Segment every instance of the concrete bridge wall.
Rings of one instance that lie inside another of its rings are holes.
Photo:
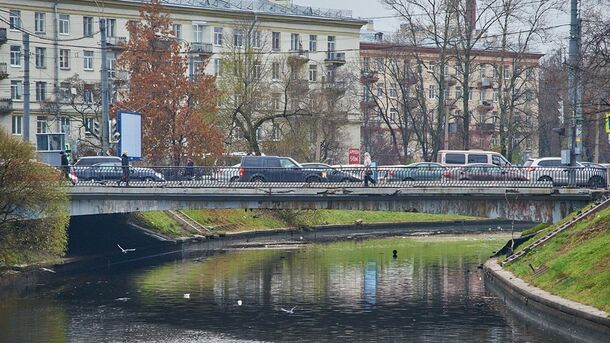
[[[314,188],[168,188],[76,187],[71,190],[71,212],[72,216],[162,210],[232,208],[297,209],[332,209],[398,211],[457,214],[493,218],[513,219],[521,221],[556,222],[571,212],[582,207],[603,193],[580,189],[527,188],[513,189],[487,188],[464,188],[460,189],[440,188]]]

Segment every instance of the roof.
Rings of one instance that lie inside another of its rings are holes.
[[[352,21],[362,23],[366,22],[360,19],[352,18],[352,10],[347,10],[320,8],[292,4],[284,5],[272,2],[268,0],[159,0],[163,5],[181,7],[236,12],[234,11],[262,14],[278,15],[283,16],[292,16],[323,19],[328,19],[344,21]],[[122,0],[129,2],[147,2],[150,0]]]

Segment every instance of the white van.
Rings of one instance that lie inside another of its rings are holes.
[[[499,153],[491,151],[477,150],[440,150],[437,155],[437,162],[449,166],[458,166],[473,163],[485,163],[497,165],[503,167],[512,165],[504,156]]]

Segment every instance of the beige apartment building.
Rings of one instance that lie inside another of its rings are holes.
[[[101,79],[101,43],[99,19],[105,18],[108,26],[107,59],[111,87],[110,92],[111,101],[116,101],[116,86],[124,85],[129,76],[115,68],[115,63],[129,37],[125,26],[129,20],[139,20],[139,8],[145,0],[112,0],[96,1],[74,0],[0,0],[1,13],[0,32],[0,125],[13,135],[22,136],[24,132],[24,32],[29,33],[30,101],[29,138],[36,146],[42,159],[51,162],[68,143],[73,150],[92,140],[97,132],[100,120],[94,115],[87,115],[87,108],[96,113],[95,103],[99,103],[94,87]],[[307,81],[305,87],[316,87],[330,71],[358,65],[359,31],[365,22],[353,18],[350,11],[321,9],[295,5],[289,0],[209,0],[205,1],[183,0],[166,0],[161,1],[172,17],[175,38],[191,45],[192,71],[202,60],[208,60],[206,72],[221,77],[220,54],[226,41],[235,41],[238,18],[255,15],[260,37],[270,37],[274,52],[298,56],[302,62],[302,78]],[[348,114],[349,121],[342,132],[347,147],[359,147],[361,116],[357,106]],[[76,75],[85,85],[82,89],[71,86],[66,80]],[[80,112],[76,113],[69,99],[79,98]],[[277,138],[278,133],[274,132],[261,140]],[[357,104],[359,100],[351,98],[350,102]]]
[[[367,135],[382,131],[389,137],[392,130],[398,138],[399,152],[408,141],[408,157],[401,153],[400,159],[420,160],[426,158],[422,150],[422,139],[428,142],[428,148],[432,147],[433,135],[438,135],[439,149],[463,149],[464,96],[462,65],[451,51],[445,56],[442,82],[440,76],[439,49],[431,47],[417,47],[383,41],[382,35],[361,42],[362,76],[361,108],[363,113],[362,139],[365,146],[370,139]],[[537,154],[538,78],[539,59],[544,55],[535,53],[515,53],[492,48],[472,49],[468,87],[469,91],[469,148],[502,151],[502,141],[516,161]],[[410,135],[408,139],[402,140],[403,131]],[[441,91],[443,102],[438,101]],[[428,150],[428,160],[433,157]],[[439,124],[439,119],[445,122]]]

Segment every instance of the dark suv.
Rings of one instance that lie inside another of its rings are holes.
[[[322,170],[305,169],[299,163],[288,157],[268,156],[243,156],[241,162],[241,166],[239,172],[240,182],[318,182],[327,181],[326,172]]]

